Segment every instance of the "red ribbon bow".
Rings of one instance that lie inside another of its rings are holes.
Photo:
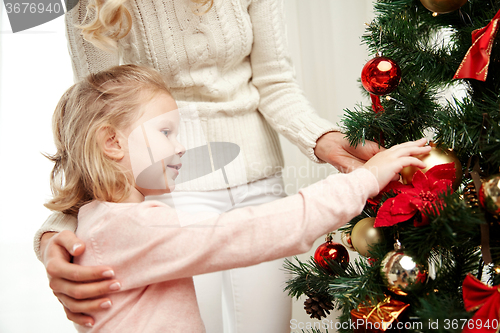
[[[489,24],[482,28],[472,31],[472,45],[469,49],[464,58],[453,78],[454,79],[470,78],[482,81],[485,81],[488,73],[488,69],[493,42],[497,33],[500,19],[500,10],[499,10]]]
[[[500,310],[500,286],[495,286],[491,287],[484,284],[469,273],[464,280],[463,285],[463,296],[465,308],[468,311],[472,311],[477,310],[470,323],[465,324],[462,333],[468,333],[487,332],[489,333],[498,332],[499,328]]]

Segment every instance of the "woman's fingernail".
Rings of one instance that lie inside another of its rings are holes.
[[[107,301],[105,302],[104,302],[101,304],[100,305],[101,308],[106,309],[110,308],[112,305],[111,301]]]
[[[85,326],[91,328],[93,327],[93,324],[91,323],[85,323],[84,327]]]
[[[108,270],[102,273],[103,278],[104,277],[108,277],[106,278],[113,277],[114,277],[114,271],[112,270]]]
[[[115,291],[120,289],[121,288],[121,284],[118,282],[114,282],[116,283],[111,284],[109,287],[110,290]]]
[[[72,254],[74,254],[77,249],[83,245],[81,244],[78,243],[74,244],[74,245],[72,249]]]

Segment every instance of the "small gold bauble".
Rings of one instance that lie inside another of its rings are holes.
[[[382,230],[373,226],[375,219],[374,217],[369,217],[361,220],[354,226],[351,235],[351,239],[352,245],[359,254],[365,257],[369,255],[369,251],[374,245],[383,240],[384,236]]]
[[[413,258],[405,253],[401,250],[397,251],[390,251],[384,258],[381,265],[381,273],[385,284],[388,289],[398,295],[406,296],[407,292],[427,281],[428,273],[425,266],[417,264]]]
[[[500,174],[494,175],[482,182],[479,194],[479,201],[482,207],[490,213],[496,216],[500,215]]]
[[[452,12],[459,9],[461,7],[468,1],[466,0],[420,0],[423,6],[429,10],[434,13],[441,14]]]
[[[424,173],[433,167],[437,165],[450,163],[451,162],[455,162],[456,176],[455,180],[452,186],[455,191],[459,186],[461,182],[462,178],[462,169],[461,164],[455,153],[450,149],[445,150],[437,148],[435,144],[431,142],[430,145],[432,147],[431,151],[427,154],[423,155],[417,155],[416,157],[423,161],[426,165],[426,168],[420,169],[416,167],[410,166],[404,168],[401,172],[402,179],[404,184],[411,184],[415,173],[420,170]]]

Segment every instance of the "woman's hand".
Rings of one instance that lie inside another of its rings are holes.
[[[315,154],[319,159],[332,165],[343,173],[347,173],[364,165],[371,157],[380,152],[385,150],[385,148],[381,147],[376,143],[371,141],[366,141],[364,145],[359,145],[355,147],[350,146],[349,141],[345,138],[343,133],[339,132],[328,132],[319,138],[314,149]]]
[[[398,180],[400,171],[407,166],[414,166],[420,168],[426,168],[426,164],[414,156],[419,155],[424,155],[429,153],[431,149],[431,146],[424,146],[427,142],[426,137],[416,141],[407,142],[391,147],[391,148],[377,154],[362,166],[373,173],[377,179],[379,184],[379,188],[382,189],[392,180]]]
[[[42,252],[42,260],[47,272],[50,287],[56,296],[63,305],[68,319],[80,325],[90,327],[94,325],[94,319],[84,313],[97,311],[109,308],[112,304],[110,298],[102,298],[94,299],[110,292],[119,290],[121,286],[117,280],[113,279],[114,275],[112,268],[104,266],[81,266],[71,263],[71,256],[77,256],[82,254],[85,250],[85,246],[83,242],[77,238],[75,234],[69,231],[64,231],[59,233],[46,233],[42,236],[40,248]]]

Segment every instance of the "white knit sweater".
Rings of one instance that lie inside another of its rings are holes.
[[[209,142],[230,142],[238,144],[242,152],[226,169],[230,186],[235,186],[265,178],[278,172],[284,165],[277,131],[298,146],[301,151],[313,161],[320,162],[312,151],[318,138],[325,133],[340,129],[316,114],[297,83],[287,47],[282,0],[215,0],[212,8],[205,14],[200,16],[193,13],[190,0],[150,0],[130,1],[127,5],[133,20],[132,30],[119,44],[120,56],[101,51],[83,39],[79,30],[73,26],[82,22],[86,12],[87,0],[80,0],[77,6],[67,14],[67,32],[75,79],[79,80],[89,74],[123,63],[143,64],[152,66],[164,76],[179,107],[195,107],[199,116],[199,123],[184,123],[180,131],[180,140],[188,149]],[[177,186],[177,190],[192,191],[203,191],[219,189],[227,187],[220,170],[210,175]],[[35,237],[35,249],[40,235],[47,230],[58,231],[74,224],[53,214]]]

